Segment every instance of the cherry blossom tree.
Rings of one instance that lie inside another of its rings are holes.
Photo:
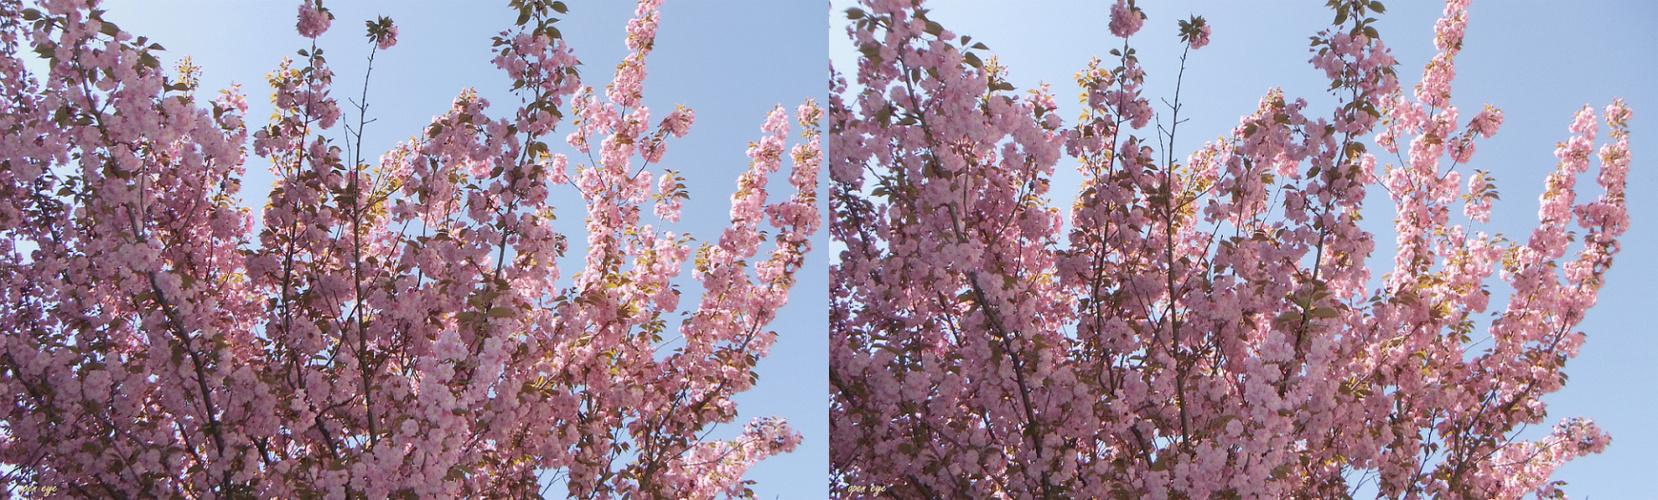
[[[671,141],[690,132],[695,114],[682,106],[653,118],[643,99],[647,57],[654,47],[660,0],[641,0],[627,30],[628,54],[603,89],[584,85],[574,51],[553,26],[568,9],[558,0],[512,0],[520,17],[494,40],[495,65],[506,73],[522,103],[503,112],[469,90],[409,140],[371,162],[361,148],[368,90],[342,107],[323,48],[314,41],[336,21],[320,0],[305,0],[298,8],[297,32],[313,41],[268,76],[276,112],[268,126],[249,128],[241,88],[204,96],[188,59],[169,72],[155,56],[162,46],[116,27],[94,0],[52,0],[32,6],[0,0],[0,291],[0,381],[8,395],[0,437],[4,495],[34,498],[446,498],[463,497],[699,498],[752,496],[742,473],[758,460],[792,450],[802,439],[781,418],[755,418],[735,440],[706,440],[708,430],[737,416],[731,397],[755,384],[754,366],[776,339],[767,326],[785,300],[820,221],[816,206],[819,109],[808,100],[793,115],[780,108],[768,115],[731,199],[730,223],[706,244],[674,231],[686,193],[682,175],[660,168]],[[237,199],[249,153],[270,162],[277,183],[257,213]],[[580,226],[554,221],[550,187],[579,193],[586,220]],[[399,29],[389,18],[366,21],[369,54],[395,49]],[[573,272],[559,267],[572,230],[585,235],[584,264]],[[554,153],[548,142],[566,120],[567,141],[581,159]],[[771,178],[787,180],[788,198],[768,199]],[[39,57],[46,71],[32,74],[28,60]],[[693,304],[679,304],[694,279]],[[790,140],[791,120],[803,131]]]
[[[1479,230],[1497,196],[1491,173],[1467,169],[1477,143],[1499,131],[1503,112],[1489,105],[1467,114],[1451,103],[1453,75],[1468,17],[1467,0],[1449,0],[1435,30],[1436,53],[1415,88],[1400,88],[1393,58],[1375,26],[1386,7],[1372,0],[1330,0],[1335,22],[1312,38],[1312,65],[1327,76],[1334,109],[1316,113],[1306,101],[1273,89],[1227,134],[1182,158],[1173,151],[1182,111],[1177,87],[1161,113],[1144,94],[1145,73],[1130,42],[1148,21],[1133,1],[1116,1],[1107,29],[1124,43],[1077,73],[1083,113],[1067,123],[1047,86],[1018,93],[988,48],[931,20],[923,1],[867,1],[846,12],[848,35],[861,54],[851,77],[834,74],[829,109],[832,237],[842,250],[831,270],[831,484],[841,498],[1458,498],[1564,498],[1550,472],[1572,458],[1601,451],[1611,439],[1588,419],[1568,418],[1538,440],[1519,439],[1520,431],[1547,418],[1542,396],[1558,390],[1585,334],[1574,329],[1594,302],[1628,223],[1624,200],[1631,112],[1620,102],[1579,112],[1556,151],[1558,169],[1546,179],[1536,226],[1527,239],[1513,240]],[[1360,224],[1361,208],[1378,184],[1396,211],[1393,266],[1376,277],[1368,266],[1377,238]],[[1068,211],[1050,205],[1050,181],[1062,160],[1074,161],[1083,181]],[[1187,52],[1207,46],[1213,27],[1195,16],[1178,23],[1179,40]],[[1597,198],[1578,200],[1577,180],[1598,156]],[[1493,284],[1513,292],[1492,301]]]

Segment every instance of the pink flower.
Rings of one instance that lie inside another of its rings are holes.
[[[1190,44],[1191,48],[1195,50],[1202,48],[1208,44],[1211,32],[1211,25],[1205,24],[1198,28],[1196,36],[1192,37]]]
[[[687,133],[695,118],[694,111],[681,106],[664,118],[660,126],[669,131],[675,137],[682,137]]]
[[[374,21],[366,21],[367,31],[367,36],[372,42],[376,43],[380,50],[386,50],[397,44],[398,27],[395,26],[390,18],[382,16]]]
[[[307,2],[299,7],[297,29],[301,36],[314,39],[327,31],[333,18],[332,14],[318,5]]]
[[[1143,24],[1145,18],[1138,8],[1128,3],[1124,0],[1119,0],[1112,8],[1111,14],[1110,31],[1116,36],[1124,38],[1131,36],[1139,30]]]
[[[1470,128],[1482,136],[1488,138],[1492,136],[1497,132],[1503,121],[1503,116],[1502,111],[1489,106],[1477,114],[1470,123]]]
[[[389,49],[397,43],[398,28],[394,26],[390,28],[385,36],[377,41],[378,48],[382,50]]]

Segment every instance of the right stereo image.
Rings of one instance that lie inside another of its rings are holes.
[[[1657,6],[1632,1],[1575,5],[1347,0],[1277,4],[1131,1],[1002,3],[936,0],[836,0],[830,11],[830,86],[824,126],[829,210],[829,494],[843,499],[1474,499],[1639,498],[1657,489],[1658,439],[1651,416],[1658,407],[1648,316],[1658,304],[1655,180],[1637,155],[1658,150],[1634,116],[1658,108],[1658,67]]]

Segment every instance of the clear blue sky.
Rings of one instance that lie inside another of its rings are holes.
[[[747,168],[746,145],[760,137],[760,126],[774,105],[792,109],[809,97],[824,103],[826,38],[822,34],[827,21],[823,3],[738,0],[707,2],[669,0],[663,8],[655,51],[649,56],[645,103],[660,117],[679,103],[695,110],[697,120],[688,136],[671,141],[662,167],[683,171],[692,194],[680,230],[712,242],[727,217],[736,176]],[[370,116],[379,120],[367,127],[364,148],[370,160],[418,132],[464,88],[472,87],[492,102],[491,116],[505,116],[519,102],[507,92],[511,80],[489,64],[491,36],[512,26],[516,14],[503,0],[467,2],[407,1],[325,1],[337,18],[319,42],[336,73],[334,97],[359,96],[368,48],[362,22],[385,14],[400,27],[399,45],[377,55],[369,92]],[[712,434],[716,437],[733,437],[753,416],[784,416],[805,438],[796,452],[768,459],[749,471],[758,498],[810,499],[826,496],[827,283],[824,232],[820,232],[789,303],[772,326],[780,333],[771,355],[758,363],[759,385],[738,397],[739,418]],[[166,65],[187,54],[203,69],[202,91],[208,94],[240,82],[250,101],[249,126],[263,125],[271,110],[265,74],[309,43],[294,31],[298,1],[222,2],[218,1],[107,1],[108,19],[130,32],[148,36],[167,47]],[[583,82],[601,89],[624,54],[625,23],[633,12],[633,2],[569,2],[570,12],[556,25],[584,63]],[[243,196],[245,204],[261,207],[272,180],[262,159],[252,158]],[[577,231],[584,214],[578,197],[554,194],[560,220]],[[786,179],[773,178],[773,197],[787,191]],[[579,250],[563,263],[567,276],[579,263]],[[696,291],[695,282],[686,282],[686,292]],[[557,135],[560,139],[571,130],[564,126]],[[585,239],[572,234],[573,245]]]
[[[1504,110],[1506,120],[1498,136],[1481,142],[1471,167],[1493,171],[1502,195],[1485,230],[1523,240],[1534,226],[1544,176],[1555,168],[1554,144],[1567,138],[1572,115],[1586,103],[1598,110],[1620,96],[1635,110],[1631,142],[1634,158],[1628,189],[1632,224],[1597,304],[1580,327],[1589,337],[1579,356],[1567,364],[1569,382],[1563,391],[1547,396],[1549,419],[1525,433],[1533,438],[1566,416],[1589,416],[1614,436],[1605,453],[1575,460],[1555,473],[1573,498],[1601,500],[1651,498],[1658,489],[1658,437],[1658,384],[1652,359],[1658,348],[1649,314],[1658,309],[1658,188],[1658,142],[1650,124],[1658,122],[1658,38],[1651,24],[1658,20],[1658,3],[1640,1],[1562,2],[1481,0],[1472,5],[1464,49],[1458,57],[1453,100],[1467,118],[1487,102]],[[1150,18],[1132,41],[1148,73],[1146,93],[1154,102],[1171,95],[1179,56],[1175,22],[1193,14],[1204,15],[1213,26],[1212,45],[1191,54],[1181,97],[1184,119],[1177,149],[1188,152],[1230,131],[1270,87],[1282,87],[1287,97],[1307,97],[1317,110],[1329,82],[1308,64],[1308,38],[1334,19],[1321,0],[1212,2],[1138,1]],[[954,32],[985,42],[1009,69],[1012,82],[1022,90],[1049,82],[1066,118],[1077,116],[1073,75],[1090,60],[1122,44],[1107,31],[1110,1],[1027,0],[1016,4],[975,0],[931,0],[932,18]],[[1431,1],[1389,1],[1378,29],[1398,60],[1402,86],[1409,88],[1419,80],[1421,67],[1433,55],[1432,28],[1444,4]],[[844,35],[844,11],[852,2],[836,0],[830,36],[831,58],[838,70],[850,74],[856,54]],[[1389,234],[1392,206],[1379,189],[1368,198],[1373,233]],[[1371,264],[1391,267],[1392,237],[1380,237]],[[1063,168],[1053,191],[1058,198],[1080,182],[1073,169]]]

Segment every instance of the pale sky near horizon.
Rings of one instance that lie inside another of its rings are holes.
[[[649,58],[644,100],[657,120],[681,104],[696,111],[696,121],[686,137],[669,140],[664,161],[650,168],[681,170],[692,194],[677,230],[712,243],[729,220],[730,197],[738,175],[747,169],[746,147],[759,138],[767,113],[780,104],[791,112],[810,97],[825,104],[825,11],[822,3],[727,0],[715,2],[664,1],[655,48]],[[318,42],[335,72],[333,94],[347,113],[340,123],[355,122],[355,111],[346,100],[362,93],[364,62],[369,52],[363,22],[381,15],[392,17],[400,31],[398,45],[376,55],[368,92],[370,124],[364,141],[365,159],[376,164],[379,154],[420,131],[434,116],[447,110],[455,96],[470,86],[491,102],[490,116],[505,116],[520,102],[507,92],[512,80],[491,65],[491,36],[511,27],[517,13],[504,1],[464,2],[414,1],[325,1],[337,18]],[[820,498],[826,496],[827,420],[824,390],[827,385],[827,303],[826,230],[820,230],[787,305],[770,327],[780,333],[771,353],[758,363],[759,385],[735,398],[740,416],[712,432],[712,438],[732,438],[755,416],[783,416],[805,439],[795,452],[766,459],[749,471],[758,499]],[[234,82],[248,95],[250,128],[265,125],[271,109],[265,75],[310,43],[294,31],[299,1],[271,0],[248,2],[106,0],[107,20],[167,47],[161,61],[169,68],[177,57],[190,56],[203,70],[200,94],[210,96]],[[583,63],[582,80],[601,91],[625,53],[625,26],[635,3],[568,1],[569,11],[556,25]],[[573,248],[560,263],[566,278],[579,269],[585,237],[580,225],[585,216],[579,197],[554,190],[551,203]],[[251,157],[242,195],[244,205],[261,207],[271,183],[267,162]],[[570,154],[572,164],[583,160],[561,140],[573,129],[565,122],[548,142],[554,151]],[[783,173],[773,177],[769,188],[774,200],[791,192]],[[684,270],[682,310],[698,288]],[[797,142],[799,126],[791,128],[791,145]],[[338,124],[329,137],[344,139]]]
[[[1472,3],[1464,48],[1458,56],[1452,103],[1461,108],[1464,121],[1488,102],[1505,111],[1505,122],[1496,137],[1480,141],[1471,167],[1493,171],[1501,196],[1483,230],[1523,241],[1535,225],[1544,176],[1555,168],[1554,144],[1567,139],[1573,114],[1586,104],[1599,111],[1619,96],[1634,110],[1627,204],[1632,221],[1598,302],[1578,329],[1587,333],[1587,342],[1565,369],[1570,378],[1564,390],[1544,397],[1550,416],[1522,435],[1532,439],[1570,415],[1593,418],[1614,440],[1604,453],[1574,460],[1555,473],[1572,498],[1604,500],[1651,498],[1658,484],[1658,421],[1651,416],[1658,411],[1658,372],[1651,360],[1658,346],[1645,314],[1658,309],[1658,173],[1658,141],[1650,124],[1658,121],[1658,38],[1658,3],[1635,1],[1600,2],[1480,1]],[[1176,22],[1194,14],[1205,16],[1213,28],[1211,45],[1190,54],[1180,97],[1183,106],[1177,159],[1231,130],[1271,87],[1282,87],[1287,98],[1308,97],[1310,115],[1327,116],[1327,79],[1309,64],[1308,39],[1335,18],[1323,1],[1139,1],[1149,19],[1131,41],[1148,73],[1144,92],[1162,114],[1160,99],[1172,96],[1179,55]],[[1079,113],[1074,73],[1123,43],[1108,32],[1110,0],[1028,0],[1015,4],[978,0],[929,0],[930,18],[952,31],[988,45],[1021,91],[1047,82],[1067,121]],[[1433,52],[1433,29],[1444,3],[1388,1],[1378,28],[1396,58],[1402,87],[1414,87]],[[1368,194],[1366,223],[1379,244],[1370,261],[1376,278],[1392,267],[1392,205],[1379,186]],[[834,0],[830,34],[831,62],[854,84],[856,54],[846,37],[844,11],[855,2]],[[1067,207],[1080,178],[1065,158],[1053,185],[1054,206]],[[1579,201],[1598,194],[1592,172],[1579,180]]]

